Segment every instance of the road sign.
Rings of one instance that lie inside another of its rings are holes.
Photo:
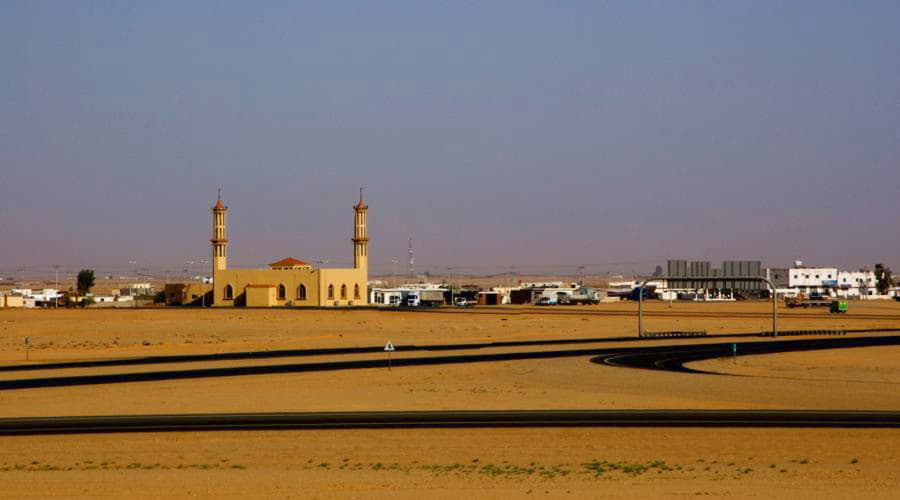
[[[388,354],[388,366],[389,372],[391,369],[391,353],[396,350],[395,349],[391,341],[389,340],[385,346],[384,349]]]

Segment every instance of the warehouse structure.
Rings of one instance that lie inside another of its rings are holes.
[[[761,262],[757,260],[739,260],[723,261],[721,268],[713,268],[709,261],[667,260],[667,288],[677,290],[708,290],[727,291],[729,295],[741,294],[758,295],[768,295],[768,286],[764,281],[752,279],[748,280],[739,278],[766,278],[766,271]]]

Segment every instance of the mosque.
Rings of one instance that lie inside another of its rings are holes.
[[[271,263],[268,269],[227,269],[227,249],[228,243],[226,225],[227,207],[223,204],[220,191],[216,205],[212,208],[213,236],[211,240],[213,272],[213,305],[217,307],[232,307],[237,306],[260,307],[311,306],[323,307],[367,305],[367,206],[364,202],[360,188],[360,198],[354,209],[354,232],[352,240],[354,249],[354,268],[329,268],[315,269],[309,263],[290,257]]]

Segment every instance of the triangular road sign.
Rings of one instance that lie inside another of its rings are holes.
[[[391,341],[388,341],[384,348],[384,352],[385,351],[391,352],[396,350],[395,349]]]

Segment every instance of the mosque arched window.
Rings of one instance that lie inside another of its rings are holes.
[[[333,284],[329,284],[327,294],[328,299],[334,299],[334,288]]]
[[[360,289],[359,284],[355,284],[354,287],[354,299],[358,300],[359,299],[361,298],[360,293]]]
[[[284,300],[286,297],[286,288],[283,284],[279,284],[278,288],[277,289],[277,296],[278,300]]]
[[[307,298],[307,292],[306,288],[304,284],[302,284],[298,286],[297,291],[297,300],[306,300]]]
[[[342,284],[341,287],[341,299],[346,299],[347,297],[347,288],[346,284]]]
[[[232,300],[234,296],[233,287],[229,284],[225,286],[223,295],[225,300]]]

